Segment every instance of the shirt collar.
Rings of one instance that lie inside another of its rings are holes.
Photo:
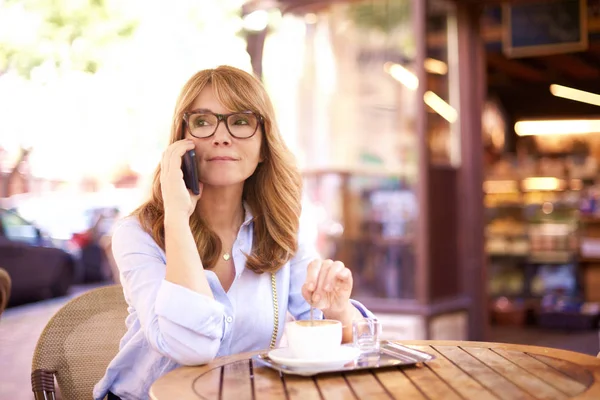
[[[243,203],[243,206],[245,214],[244,221],[242,224],[242,226],[247,226],[253,221],[254,217],[249,206],[245,200]]]

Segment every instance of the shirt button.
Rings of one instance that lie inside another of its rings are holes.
[[[230,316],[229,315],[226,319],[226,322],[231,323],[233,320],[234,319]]]

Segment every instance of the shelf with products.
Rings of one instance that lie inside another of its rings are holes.
[[[600,302],[600,219],[597,208],[595,207],[585,209],[585,213],[581,217],[580,249],[578,262],[579,262],[582,279],[584,283],[583,287],[584,299],[588,302]]]
[[[599,155],[591,152],[574,151],[566,142],[573,138],[567,136],[541,136],[520,138],[515,153],[502,155],[486,166],[486,181],[483,186],[487,220],[486,238],[489,252],[488,263],[490,311],[493,320],[500,323],[508,318],[523,324],[525,319],[542,327],[572,329],[592,326],[600,309],[600,275],[600,217],[600,187],[595,188]],[[515,251],[515,236],[520,240]],[[507,246],[501,247],[503,241]]]
[[[494,187],[494,181],[487,181],[485,198],[486,212],[486,252],[491,256],[499,257],[503,256],[510,257],[519,256],[532,263],[564,263],[575,257],[578,250],[577,234],[579,222],[578,197],[571,192],[563,190],[564,181],[558,180],[551,187],[547,185],[545,191],[533,186],[526,186],[526,180],[503,180],[501,185]],[[508,190],[498,191],[499,187]]]
[[[486,252],[490,255],[498,257],[518,257],[527,255],[528,249],[527,227],[523,217],[522,208],[523,197],[522,193],[518,190],[519,184],[518,180],[499,180],[497,181],[489,181],[484,184],[484,189],[487,193],[484,198],[485,204],[485,216],[486,220],[485,233],[485,238]]]
[[[493,319],[497,322],[503,319],[502,313],[516,317],[520,323],[525,323],[524,315],[534,309],[541,314],[543,300],[554,293],[562,293],[573,298],[581,295],[581,281],[578,271],[580,224],[580,181],[546,177],[527,177],[518,179],[488,180],[484,186],[486,211],[486,250],[489,257],[489,294]]]

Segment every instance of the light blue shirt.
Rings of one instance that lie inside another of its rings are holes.
[[[245,254],[252,252],[253,226],[251,211],[246,207],[246,218],[239,231],[232,250],[232,256],[235,267],[235,278],[228,292],[224,291],[215,273],[209,270],[205,271],[214,299],[165,280],[166,255],[134,217],[125,218],[113,232],[112,251],[119,270],[129,314],[126,320],[127,331],[120,343],[120,351],[108,366],[105,376],[94,386],[94,399],[103,399],[109,390],[123,399],[148,399],[150,386],[161,376],[179,366],[205,364],[217,357],[243,352],[269,348],[274,322],[271,280],[270,273],[257,274],[245,268]],[[315,231],[306,228],[311,225],[301,221],[298,236],[298,252],[276,274],[279,314],[278,341],[282,336],[287,309],[295,319],[309,319],[310,308],[300,292],[304,283],[308,264],[319,256],[314,245]],[[351,301],[364,316],[373,316],[364,306],[353,300]],[[315,318],[322,318],[322,312],[315,312]]]

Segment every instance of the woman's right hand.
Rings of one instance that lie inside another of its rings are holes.
[[[203,185],[200,182],[200,195],[194,195],[185,185],[182,169],[182,156],[189,150],[194,149],[195,146],[193,141],[189,139],[183,139],[172,144],[164,151],[161,163],[160,182],[165,214],[181,214],[190,217],[193,212],[200,197],[201,197]]]

